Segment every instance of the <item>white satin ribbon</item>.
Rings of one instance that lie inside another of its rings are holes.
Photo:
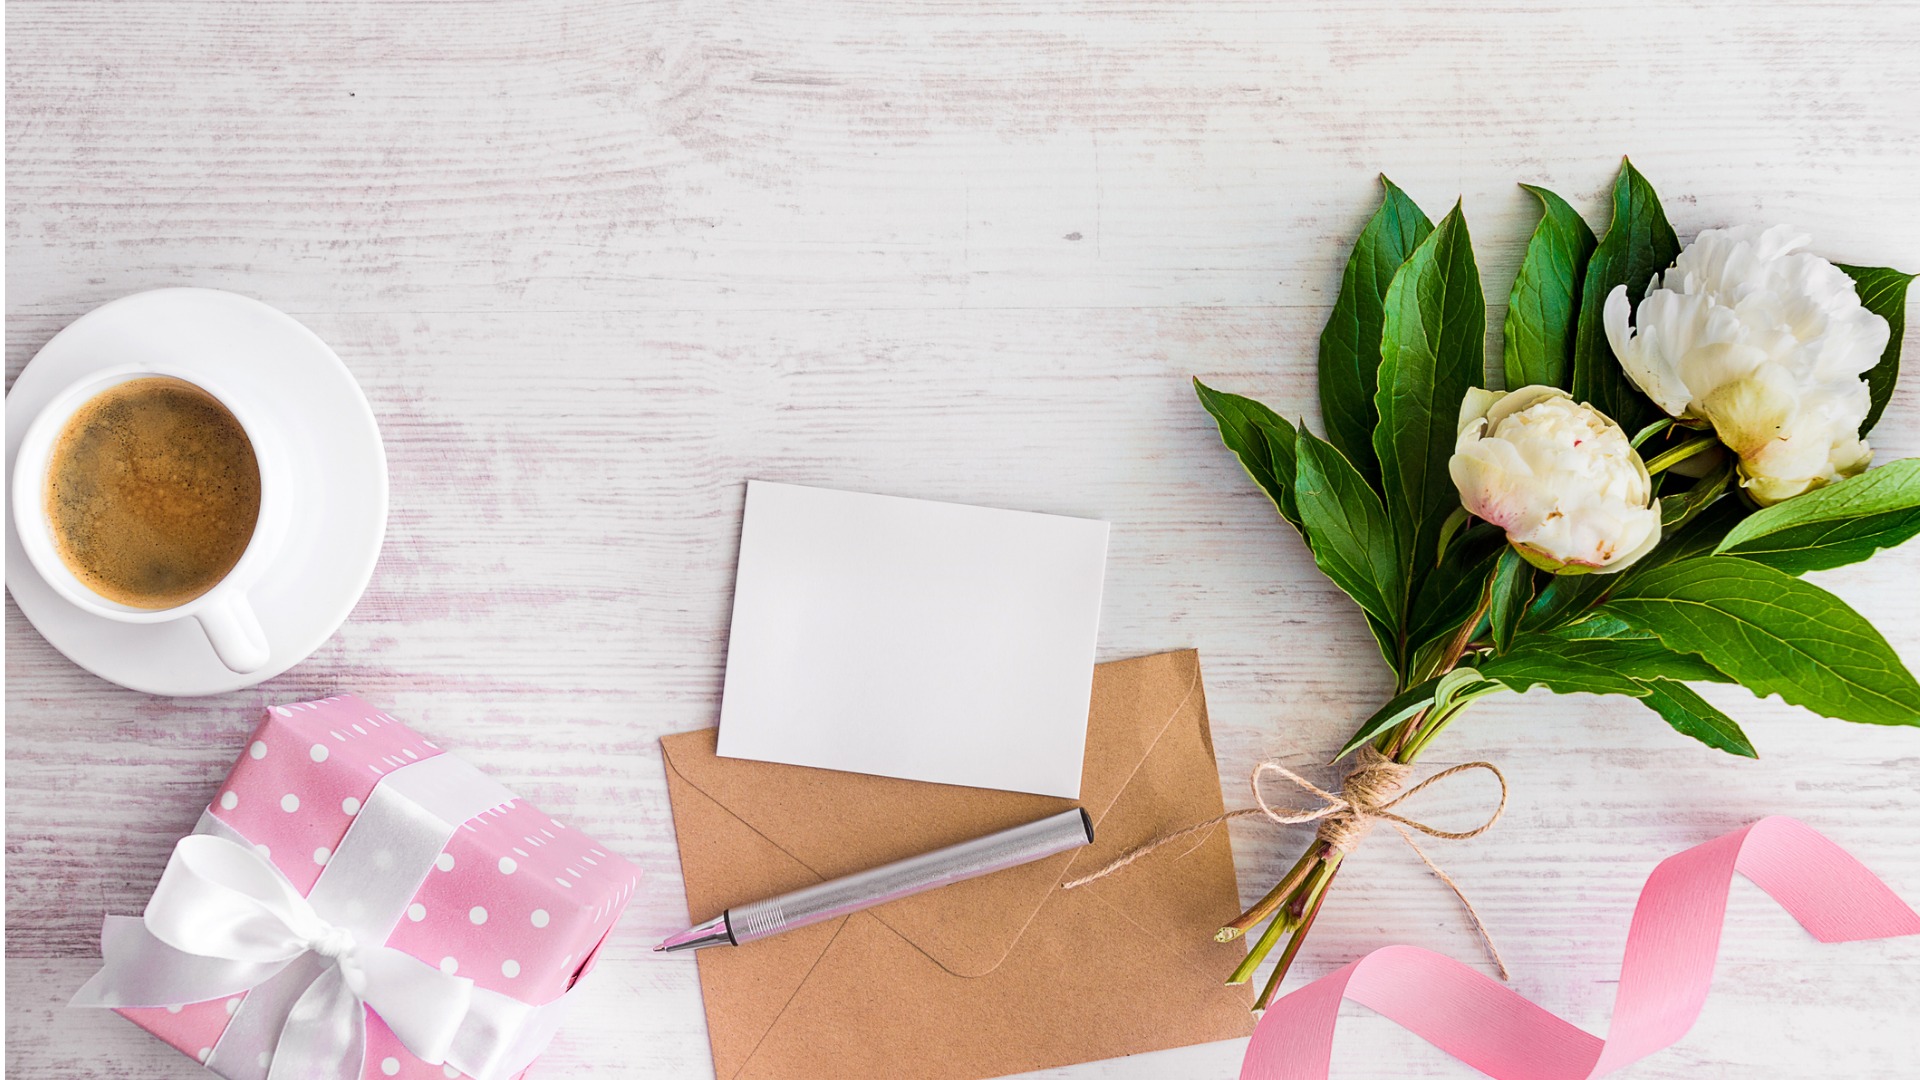
[[[447,974],[394,948],[358,941],[350,930],[324,920],[273,865],[251,848],[217,836],[195,835],[180,839],[141,920],[110,919],[103,940],[107,968],[84,988],[74,1003],[118,1007],[179,1004],[183,992],[200,1001],[249,989],[271,978],[306,953],[321,959],[325,967],[300,995],[283,1025],[267,1076],[272,1080],[315,1077],[355,1080],[362,1074],[365,1040],[365,1004],[379,1014],[410,1052],[431,1064],[442,1064],[471,1006],[474,990],[471,979]],[[154,952],[139,940],[138,930],[182,958],[156,965]],[[191,965],[184,958],[221,961],[225,964]]]
[[[73,1005],[118,1008],[190,1004],[248,992],[206,1063],[218,1074],[236,1080],[359,1080],[365,1060],[365,1006],[374,1010],[412,1054],[431,1064],[447,1063],[476,1080],[499,1080],[525,1068],[551,1039],[570,994],[538,1007],[483,989],[383,943],[453,831],[470,818],[512,798],[509,792],[453,755],[437,755],[390,773],[374,790],[310,893],[303,897],[270,861],[223,821],[205,814],[195,834],[179,841],[141,919],[108,916],[102,934],[103,968],[74,998]]]

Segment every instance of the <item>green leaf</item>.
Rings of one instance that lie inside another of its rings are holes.
[[[1420,586],[1409,609],[1407,638],[1413,652],[1438,639],[1452,635],[1475,609],[1500,552],[1508,549],[1502,529],[1482,522],[1470,528],[1449,545],[1440,565]]]
[[[1482,385],[1484,374],[1485,304],[1465,222],[1457,203],[1396,274],[1386,296],[1377,402],[1379,422],[1372,435],[1382,468],[1382,491],[1392,514],[1402,562],[1409,567],[1407,584],[1415,593],[1428,572],[1444,522],[1460,503],[1447,469],[1455,444],[1459,408],[1468,388]]]
[[[1861,723],[1920,725],[1920,687],[1878,631],[1837,597],[1773,568],[1746,559],[1716,556],[1679,561],[1623,582],[1601,608],[1629,624],[1653,632],[1672,650],[1697,653],[1759,696],[1774,694],[1827,716]]]
[[[1295,489],[1295,429],[1291,424],[1257,401],[1237,395],[1211,389],[1196,378],[1193,382],[1199,400],[1216,421],[1224,444],[1235,453],[1247,472],[1274,503],[1281,516],[1306,535],[1296,504]]]
[[[1528,627],[1528,640],[1537,636],[1543,639],[1565,641],[1606,640],[1610,641],[1629,640],[1659,640],[1651,632],[1630,626],[1613,615],[1602,612],[1596,612],[1574,621],[1537,635]]]
[[[1534,569],[1509,545],[1500,555],[1492,578],[1489,614],[1490,630],[1496,653],[1508,652],[1519,624],[1534,596]]]
[[[1697,479],[1692,486],[1683,491],[1661,494],[1661,531],[1663,537],[1672,537],[1727,493],[1728,486],[1734,475],[1736,458],[1731,453],[1722,453],[1720,463],[1707,475]],[[1667,473],[1664,478],[1671,479],[1673,474]]]
[[[1712,502],[1694,518],[1668,531],[1664,521],[1662,539],[1654,550],[1616,576],[1614,586],[1678,561],[1709,556],[1733,527],[1752,511],[1750,506],[1741,498],[1721,498]],[[1669,511],[1663,499],[1663,520]]]
[[[1582,279],[1597,241],[1591,229],[1563,199],[1545,188],[1521,184],[1543,204],[1543,214],[1529,242],[1521,269],[1511,289],[1503,330],[1503,355],[1506,387],[1510,390],[1533,384],[1567,387],[1570,374]]]
[[[1758,758],[1757,752],[1737,724],[1729,717],[1682,683],[1668,679],[1648,680],[1649,693],[1639,699],[1643,704],[1663,717],[1676,731],[1694,738],[1713,748],[1748,758]]]
[[[1574,344],[1571,394],[1601,410],[1628,431],[1637,431],[1660,413],[1628,379],[1607,343],[1601,314],[1607,296],[1617,286],[1626,285],[1629,299],[1637,306],[1644,295],[1652,275],[1671,265],[1681,248],[1651,185],[1624,159],[1612,195],[1613,216],[1605,235],[1599,240],[1586,268]]]
[[[1894,547],[1920,533],[1920,457],[1895,461],[1852,478],[1817,489],[1756,512],[1739,523],[1718,543],[1717,552],[1760,562],[1792,575],[1826,569],[1864,560],[1883,548]]]
[[[1335,756],[1335,762],[1384,731],[1408,719],[1432,702],[1441,679],[1435,676],[1392,698],[1359,727],[1354,734]]]
[[[1522,620],[1522,630],[1528,633],[1545,632],[1572,622],[1599,600],[1606,590],[1616,583],[1613,575],[1584,574],[1580,575],[1555,575],[1541,588]],[[1651,558],[1660,551],[1657,546],[1646,558]]]
[[[1479,670],[1486,678],[1500,683],[1519,693],[1537,685],[1544,686],[1556,693],[1572,693],[1579,692],[1644,696],[1649,688],[1633,678],[1605,667],[1570,658],[1552,651],[1525,649],[1489,659],[1479,665]]]
[[[1463,505],[1456,508],[1444,521],[1437,539],[1436,564],[1445,561],[1446,552],[1452,541],[1463,527],[1467,526],[1472,519],[1471,513]]]
[[[1466,705],[1479,698],[1506,688],[1504,684],[1488,680],[1474,667],[1458,667],[1442,675],[1431,678],[1392,699],[1359,727],[1333,759],[1337,761],[1361,745],[1411,718],[1425,708],[1430,716],[1442,714],[1449,709]]]
[[[1369,613],[1364,613],[1370,633],[1374,636],[1384,660],[1397,677],[1402,676],[1403,670],[1399,657],[1401,650],[1401,639],[1398,627],[1383,623]]]
[[[1357,240],[1347,262],[1338,298],[1319,342],[1319,392],[1328,441],[1341,450],[1374,488],[1379,489],[1380,471],[1372,440],[1378,414],[1374,400],[1380,363],[1384,297],[1397,270],[1433,229],[1425,215],[1404,192],[1383,176],[1384,198]]]
[[[1864,307],[1888,320],[1890,332],[1889,341],[1878,363],[1866,373],[1871,402],[1870,409],[1859,430],[1862,437],[1876,425],[1890,397],[1897,379],[1905,319],[1905,302],[1909,284],[1915,276],[1887,268],[1863,267],[1839,264],[1840,269],[1854,279],[1856,290]]]
[[[1405,592],[1401,564],[1395,556],[1391,524],[1377,494],[1339,450],[1305,430],[1298,431],[1296,497],[1304,528],[1314,537],[1313,551],[1316,564],[1373,618],[1390,629],[1402,624]],[[1397,668],[1397,656],[1388,656]]]
[[[1655,636],[1604,638],[1581,636],[1556,640],[1528,639],[1525,649],[1613,671],[1638,681],[1658,679],[1722,683],[1732,682],[1731,678],[1696,653],[1673,651]],[[1646,631],[1616,623],[1633,635],[1647,635]]]
[[[1489,680],[1473,666],[1457,667],[1441,676],[1435,688],[1432,710],[1435,715],[1443,714],[1458,705],[1463,705],[1497,690],[1505,689],[1504,685]]]
[[[1707,501],[1704,508],[1662,500],[1663,535],[1655,549],[1617,575],[1555,575],[1541,589],[1522,622],[1521,630],[1528,635],[1549,633],[1561,635],[1576,627],[1592,631],[1594,624],[1593,605],[1602,601],[1610,590],[1617,590],[1621,584],[1672,562],[1710,555],[1721,538],[1749,511],[1747,505],[1738,498],[1719,498]],[[1590,636],[1617,637],[1615,633],[1594,633]]]

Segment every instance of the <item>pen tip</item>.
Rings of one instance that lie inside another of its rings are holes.
[[[661,952],[666,951],[665,943],[655,945],[652,951],[657,952]]]

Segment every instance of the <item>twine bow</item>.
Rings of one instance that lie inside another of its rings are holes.
[[[1318,821],[1317,839],[1344,855],[1354,850],[1380,820],[1389,823],[1427,867],[1457,896],[1504,981],[1509,972],[1481,917],[1455,881],[1426,855],[1412,836],[1415,831],[1438,839],[1461,840],[1474,838],[1493,828],[1504,812],[1509,792],[1503,773],[1489,761],[1477,761],[1455,765],[1431,775],[1405,791],[1400,791],[1413,767],[1390,759],[1370,746],[1363,746],[1337,793],[1323,789],[1283,765],[1271,760],[1257,764],[1249,779],[1257,808],[1239,809],[1159,837],[1129,851],[1094,872],[1064,883],[1067,890],[1104,878],[1156,850],[1239,817],[1259,814],[1277,824],[1292,825]],[[1486,822],[1465,832],[1442,830],[1395,812],[1393,808],[1434,784],[1458,774],[1480,768],[1492,774],[1500,785],[1500,800]],[[1320,806],[1306,808],[1274,807],[1261,790],[1261,780],[1270,773],[1279,775],[1322,801]]]

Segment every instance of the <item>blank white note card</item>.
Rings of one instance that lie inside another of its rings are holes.
[[[1105,522],[750,480],[738,567],[717,752],[725,756],[1072,798],[1079,792],[1108,534]]]

